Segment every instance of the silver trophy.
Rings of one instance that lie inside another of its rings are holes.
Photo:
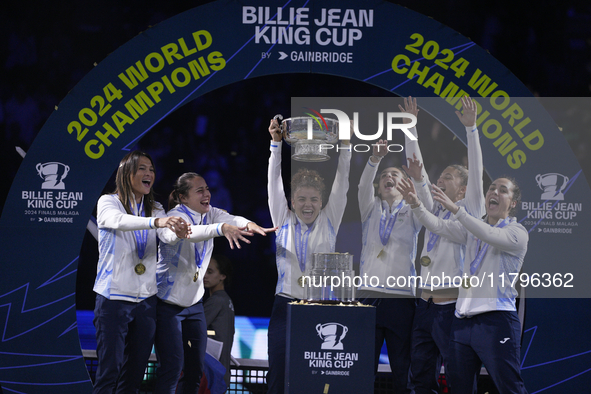
[[[348,253],[313,253],[313,268],[307,273],[310,280],[306,280],[304,287],[305,297],[306,301],[321,303],[349,303],[355,301],[355,292],[353,262],[353,255]]]
[[[280,121],[283,138],[295,151],[292,156],[294,160],[306,162],[319,162],[326,161],[330,159],[325,145],[335,144],[338,140],[338,120],[329,118],[313,118],[308,116],[300,117],[294,117],[283,120],[283,115],[277,115],[273,118]]]

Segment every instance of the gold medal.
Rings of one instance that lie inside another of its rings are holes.
[[[136,274],[141,275],[145,273],[146,267],[142,263],[138,263],[134,268]]]
[[[304,286],[304,276],[300,276],[297,281],[298,285],[303,288]]]
[[[422,256],[420,259],[420,264],[425,267],[429,266],[431,264],[431,260],[429,256]]]
[[[193,280],[194,282],[198,282],[197,281],[199,277],[199,271],[196,271],[195,275],[194,275]]]
[[[469,277],[464,277],[464,280],[462,282],[462,287],[465,289],[469,289],[471,286],[470,282]]]
[[[383,247],[379,253],[378,252],[377,258],[381,258],[385,253]]]

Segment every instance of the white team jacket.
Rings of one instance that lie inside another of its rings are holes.
[[[177,238],[171,230],[166,229],[170,240],[160,244],[160,258],[157,265],[157,275],[158,297],[167,302],[184,307],[192,306],[200,300],[204,293],[203,278],[208,267],[213,251],[213,238],[224,235],[222,231],[222,224],[227,223],[240,227],[244,227],[251,221],[239,216],[232,215],[223,210],[213,207],[205,214],[201,214],[185,206],[193,216],[193,220],[197,223],[203,223],[205,219],[206,224],[191,225],[191,233],[190,238],[181,240]],[[192,224],[192,219],[178,206],[177,206],[168,212],[168,216],[177,216],[183,218],[187,223]],[[195,257],[195,245],[197,245],[197,250],[202,259],[201,268],[197,267]],[[193,281],[197,270],[199,271],[197,281]],[[205,254],[202,253],[205,246]]]
[[[431,251],[427,251],[431,232],[426,230],[423,248],[421,256],[428,256],[432,263],[426,267],[421,267],[421,279],[419,287],[431,290],[437,290],[459,287],[453,284],[450,278],[457,275],[461,276],[463,271],[465,252],[465,245],[453,242],[444,237],[439,237]],[[482,178],[483,174],[483,164],[478,129],[474,127],[466,127],[468,151],[469,175],[465,198],[455,204],[464,207],[469,214],[480,219],[485,213],[485,203]],[[437,217],[444,219],[447,215],[449,220],[455,220],[454,215],[450,215],[442,206]],[[441,204],[435,202],[431,213],[436,213]]]
[[[349,176],[351,152],[347,150],[340,151],[336,175],[328,201],[321,211],[315,222],[314,228],[309,235],[305,266],[303,272],[300,268],[295,249],[295,225],[299,220],[294,212],[289,209],[283,186],[281,174],[281,142],[271,142],[268,172],[268,201],[273,225],[280,227],[276,233],[276,261],[278,273],[278,280],[275,293],[289,297],[301,299],[305,296],[303,288],[296,282],[312,264],[313,253],[334,252],[335,248],[336,238],[346,206],[349,183]],[[309,229],[307,225],[301,222],[301,235]]]
[[[468,214],[462,206],[455,216],[455,220],[442,220],[429,213],[422,204],[412,211],[418,216],[427,229],[448,238],[453,242],[466,244],[466,255],[463,273],[467,278],[471,278],[470,267],[478,252],[478,239],[490,245],[477,271],[471,281],[471,288],[459,287],[459,295],[456,305],[456,316],[461,318],[491,311],[515,311],[515,298],[518,292],[511,284],[521,269],[526,252],[529,237],[526,229],[512,217],[507,218],[509,222],[504,228],[499,228],[500,220],[495,226],[491,226],[487,223]]]
[[[362,291],[369,290],[375,292],[413,296],[416,278],[416,271],[414,265],[416,254],[418,234],[422,225],[414,215],[409,205],[403,202],[388,241],[385,246],[381,244],[380,231],[380,221],[382,214],[389,217],[391,212],[387,202],[374,194],[373,182],[375,178],[379,164],[375,164],[368,160],[359,183],[358,197],[362,223],[362,248],[360,264],[360,275],[363,280],[358,290]],[[422,183],[414,183],[420,200],[432,205],[432,197],[424,178]],[[401,202],[396,200],[391,207],[394,208]]]
[[[100,197],[97,206],[97,224],[99,231],[99,259],[97,267],[97,275],[93,291],[111,300],[121,300],[139,302],[157,293],[156,278],[156,263],[157,257],[156,236],[162,237],[163,229],[154,229],[154,217],[166,217],[162,205],[156,202],[152,213],[153,217],[143,217],[127,214],[117,195],[113,194],[108,194]],[[136,239],[133,230],[144,230],[148,228],[148,237],[145,253],[142,260],[138,258]],[[141,262],[145,267],[145,273],[138,275],[134,269]]]

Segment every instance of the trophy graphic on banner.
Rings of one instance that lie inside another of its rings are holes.
[[[52,189],[61,190],[65,189],[65,185],[63,180],[67,175],[70,169],[69,166],[62,163],[56,162],[49,162],[43,164],[39,162],[36,166],[38,174],[44,181],[42,185],[42,189]]]
[[[543,191],[541,198],[543,200],[564,200],[564,196],[563,192],[568,184],[569,178],[561,174],[557,173],[548,173],[543,175],[539,174],[536,177],[536,181],[538,185]]]
[[[330,158],[324,145],[335,144],[338,140],[338,121],[335,119],[321,117],[319,118],[309,116],[288,118],[284,120],[282,115],[278,114],[273,118],[280,121],[283,138],[287,144],[294,148],[295,152],[292,154],[292,158],[297,161],[310,162],[320,162],[329,160]]]

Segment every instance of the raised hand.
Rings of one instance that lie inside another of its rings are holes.
[[[419,204],[419,200],[413,183],[406,179],[401,179],[396,186],[397,190],[401,193],[405,201],[410,205],[415,205]]]
[[[467,96],[462,97],[463,113],[460,113],[460,111],[455,111],[455,112],[459,119],[465,127],[472,127],[476,125],[477,111],[477,107],[476,102]]]
[[[417,159],[416,153],[413,153],[413,158],[407,158],[408,162],[408,166],[402,165],[404,171],[416,181],[418,182],[422,180],[423,177],[422,174],[423,165],[421,161]]]
[[[282,133],[277,119],[271,119],[269,128],[268,129],[269,132],[273,141],[276,142],[280,142],[282,139]]]
[[[380,139],[376,144],[373,144],[373,156],[375,156],[379,158],[383,158],[388,152],[388,142],[389,141]]]
[[[412,114],[416,117],[417,117],[419,110],[417,105],[416,98],[413,99],[410,95],[408,98],[404,98],[404,102],[405,106],[404,108],[400,105],[398,105],[399,108],[401,112],[405,112],[411,114]],[[403,123],[411,123],[411,120],[407,118],[403,118]]]
[[[440,202],[443,206],[445,208],[452,212],[454,214],[458,213],[459,208],[440,188],[435,185],[432,185],[432,191],[433,199],[436,201]]]

